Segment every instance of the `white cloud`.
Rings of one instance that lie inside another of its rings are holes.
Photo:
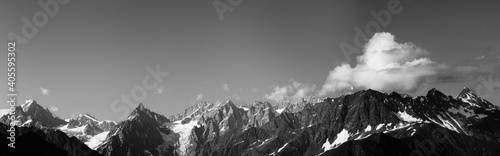
[[[197,96],[196,100],[202,100],[203,98],[203,94],[201,93],[200,92]]]
[[[164,89],[164,87],[162,86],[158,86],[160,87],[157,87],[155,91],[153,92],[157,94],[162,94]]]
[[[50,91],[49,89],[41,87],[39,87],[40,90],[43,95],[48,95]]]
[[[54,106],[49,106],[49,110],[52,112],[55,112],[59,111],[58,107]]]
[[[230,91],[229,87],[227,83],[226,82],[223,86],[222,84],[222,88],[225,90],[223,91]]]
[[[396,43],[392,34],[383,32],[385,33],[376,33],[365,46],[364,53],[357,58],[357,64],[354,68],[345,63],[331,70],[322,88],[317,94],[321,96],[349,87],[362,88],[369,88],[377,90],[402,91],[414,91],[424,82],[426,78],[438,74],[438,70],[445,65],[437,65],[427,57],[422,57],[429,53],[425,50],[411,43]]]
[[[293,83],[291,84],[293,85],[287,85],[282,87],[278,86],[275,86],[272,93],[264,95],[264,98],[270,100],[277,102],[286,101],[297,101],[305,97],[310,96],[312,92],[316,89],[316,85],[303,84],[292,79],[288,80]]]
[[[485,58],[485,56],[483,55],[481,56],[480,56],[474,59],[476,60],[480,60]]]
[[[256,93],[259,92],[259,89],[255,88],[256,87],[251,87],[252,92]]]

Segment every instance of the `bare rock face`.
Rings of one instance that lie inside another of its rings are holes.
[[[232,131],[202,142],[198,142],[194,155],[402,155],[434,155],[474,155],[480,153],[487,155],[495,155],[499,150],[500,145],[498,132],[500,123],[500,109],[485,100],[481,99],[471,92],[467,95],[455,98],[447,96],[435,89],[431,89],[426,95],[414,98],[394,92],[389,94],[371,90],[365,90],[345,95],[335,99],[327,98],[318,103],[307,103],[299,111],[291,113],[284,111],[274,118],[261,125],[250,124],[249,128],[239,131]],[[197,135],[198,139],[203,135]],[[423,140],[426,145],[422,145]]]
[[[153,112],[146,108],[141,103],[137,108],[133,110],[127,120],[119,123],[116,127],[111,130],[106,139],[106,141],[97,148],[100,153],[109,156],[137,156],[160,155],[176,155],[174,148],[174,144],[170,142],[170,138],[168,138],[171,132],[165,125],[171,122],[167,118],[162,115]]]
[[[324,99],[319,98],[312,96],[305,98],[301,98],[300,100],[296,101],[285,101],[278,103],[273,107],[277,110],[278,110],[278,113],[285,112],[292,113],[296,113],[301,111],[305,108],[307,104],[313,104],[322,102]]]
[[[278,114],[270,103],[266,102],[255,102],[250,106],[248,112],[247,110],[248,122],[247,127],[259,127],[266,123],[275,118]]]
[[[214,107],[215,105],[216,104],[206,101],[200,101],[189,107],[185,109],[186,110],[182,113],[177,114],[170,117],[169,120],[174,121],[180,120],[184,118],[196,116],[208,111]]]

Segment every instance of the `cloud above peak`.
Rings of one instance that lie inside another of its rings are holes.
[[[292,79],[288,80],[293,84],[289,85],[286,85],[281,87],[279,86],[274,86],[273,91],[273,92],[269,94],[265,94],[264,97],[265,99],[270,100],[275,102],[288,101],[293,101],[291,102],[297,101],[308,96],[311,96],[315,90],[317,86],[313,84],[313,85],[301,83]]]
[[[162,86],[160,86],[156,88],[154,92],[156,94],[162,94],[164,90],[164,87]]]
[[[203,99],[203,95],[204,94],[200,93],[196,96],[198,97],[194,100],[198,101]]]
[[[49,106],[49,110],[52,112],[56,112],[59,111],[59,108],[55,106],[51,105],[53,106]]]
[[[230,89],[227,83],[226,83],[222,85],[223,90],[226,91],[230,91]]]
[[[49,95],[50,91],[49,89],[41,87],[39,87],[40,90],[43,95]]]
[[[322,88],[318,93],[319,96],[324,96],[327,94],[350,87],[367,89],[368,88],[377,90],[398,91],[414,91],[424,82],[426,78],[437,75],[440,68],[445,68],[445,66],[440,66],[426,57],[429,53],[424,49],[418,47],[412,43],[396,43],[394,35],[389,33],[384,32],[377,33],[369,40],[364,49],[363,54],[357,57],[357,64],[353,67],[346,63],[336,67],[330,71],[325,83]]]

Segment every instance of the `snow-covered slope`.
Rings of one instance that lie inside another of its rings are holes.
[[[171,125],[169,127],[171,130],[180,135],[179,140],[179,144],[180,154],[182,155],[186,155],[185,151],[187,150],[191,143],[189,139],[189,137],[193,128],[199,126],[198,123],[198,121],[192,120],[188,123],[184,124],[181,123],[181,120],[177,121],[176,121]]]
[[[113,121],[100,121],[98,120],[94,117],[88,114],[80,114],[80,115],[74,118],[68,119],[65,120],[69,123],[56,128],[64,132],[69,136],[74,136],[78,138],[83,142],[87,142],[99,135],[103,133],[109,133],[110,130],[115,127],[117,123]]]
[[[88,148],[95,149],[99,146],[97,145],[99,145],[104,142],[109,132],[110,131],[105,131],[107,132],[103,132],[92,137],[86,142],[85,143],[85,144],[90,147]]]

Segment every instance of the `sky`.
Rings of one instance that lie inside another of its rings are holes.
[[[230,3],[226,1],[108,1],[6,0],[0,2],[0,48],[7,50],[7,42],[17,35],[17,75],[18,105],[29,99],[33,99],[62,118],[67,118],[83,113],[88,113],[100,119],[120,121],[140,103],[160,114],[168,116],[178,113],[201,99],[213,102],[231,100],[239,105],[255,101],[291,101],[310,96],[325,97],[337,97],[340,90],[351,87],[358,89],[372,88],[386,92],[396,91],[421,96],[434,87],[448,95],[457,96],[463,87],[469,87],[494,104],[500,105],[500,35],[499,2],[490,0],[476,1],[363,1],[359,0],[347,1],[251,1],[243,0]],[[5,52],[0,60],[3,67],[8,66]],[[131,100],[129,105],[122,96]],[[7,91],[7,84],[0,86]],[[9,108],[6,103],[1,108]]]

